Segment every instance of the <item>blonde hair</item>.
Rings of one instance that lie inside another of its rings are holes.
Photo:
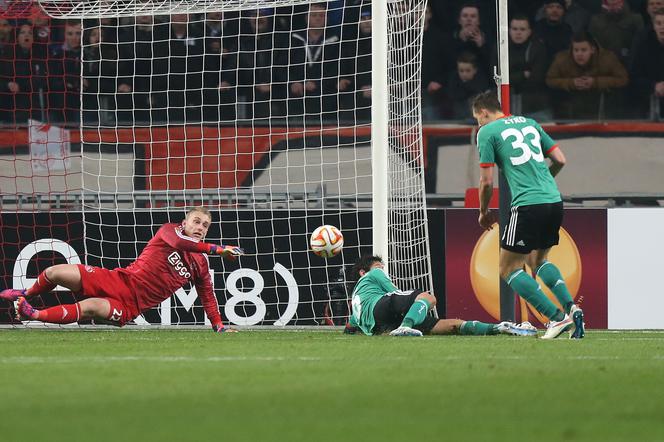
[[[211,213],[207,207],[203,206],[196,206],[198,207],[194,207],[188,211],[186,215],[186,219],[188,219],[191,213],[198,212],[208,216],[209,217],[211,221],[212,219]]]

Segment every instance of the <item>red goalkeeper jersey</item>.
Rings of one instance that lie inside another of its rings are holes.
[[[163,225],[149,242],[138,258],[128,267],[115,270],[126,275],[132,287],[136,302],[140,312],[159,304],[188,282],[192,282],[196,289],[206,313],[212,324],[220,324],[221,320],[218,304],[213,291],[209,268],[208,259],[204,252],[209,251],[210,245],[192,237],[186,236],[181,225],[169,223]]]

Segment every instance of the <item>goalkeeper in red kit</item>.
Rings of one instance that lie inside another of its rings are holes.
[[[211,214],[206,207],[196,207],[188,212],[181,224],[170,223],[164,224],[150,241],[137,259],[127,267],[111,270],[79,264],[62,264],[51,266],[42,272],[33,286],[26,290],[8,289],[0,292],[0,298],[18,302],[17,315],[19,319],[33,320],[51,323],[64,324],[93,319],[106,321],[121,327],[138,316],[144,311],[156,306],[188,282],[195,286],[205,311],[215,332],[235,331],[224,326],[212,286],[207,255],[219,255],[233,260],[245,252],[237,246],[215,245],[203,242],[211,223]],[[28,298],[52,291],[58,284],[86,298],[77,303],[36,310],[28,302]]]

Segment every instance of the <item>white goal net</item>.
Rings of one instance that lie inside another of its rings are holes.
[[[80,108],[72,117],[81,129],[72,129],[72,163],[68,183],[64,189],[45,186],[41,210],[56,213],[55,196],[65,194],[70,210],[81,212],[81,262],[108,268],[125,266],[135,259],[162,223],[181,221],[187,208],[201,204],[210,207],[214,218],[206,242],[240,245],[248,253],[235,263],[209,258],[214,283],[223,318],[236,325],[288,325],[345,324],[350,293],[342,272],[361,255],[376,250],[387,257],[391,276],[399,288],[432,290],[424,184],[420,100],[421,42],[425,0],[388,1],[386,27],[378,25],[370,1],[328,2],[245,0],[124,0],[76,1],[54,0],[38,2],[50,16],[66,20],[66,27],[81,27]],[[187,287],[137,320],[143,324],[182,325],[201,324],[206,320],[193,288]],[[309,252],[309,234],[322,223],[335,225],[344,233],[345,247],[340,255],[326,260]],[[385,43],[387,88],[376,87],[372,80],[372,40],[381,31]],[[377,225],[374,201],[386,199],[384,246],[374,244]],[[386,98],[385,121],[372,121],[372,103],[376,97]],[[385,188],[376,188],[375,174],[385,176]],[[382,151],[385,163],[376,163],[375,151]]]

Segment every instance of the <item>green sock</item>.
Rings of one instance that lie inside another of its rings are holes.
[[[510,287],[535,308],[539,312],[551,320],[556,321],[561,321],[564,317],[564,313],[557,308],[546,296],[542,291],[540,285],[522,269],[518,269],[507,277],[506,281]]]
[[[479,321],[466,321],[461,324],[460,330],[460,335],[493,335],[498,334],[495,324],[484,323]]]
[[[411,327],[421,324],[425,319],[430,308],[429,302],[424,299],[417,299],[411,306],[403,320],[400,326]]]
[[[535,275],[539,276],[546,286],[549,287],[563,307],[566,313],[569,313],[571,308],[574,304],[572,297],[568,290],[565,282],[557,266],[545,260],[538,268]]]

